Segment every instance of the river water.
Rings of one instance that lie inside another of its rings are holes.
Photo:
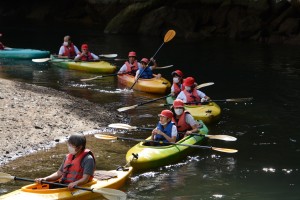
[[[213,140],[207,140],[209,146],[239,149],[238,153],[228,154],[210,150],[197,149],[181,161],[171,165],[145,171],[137,171],[132,174],[131,178],[122,189],[128,194],[128,199],[174,199],[178,200],[195,199],[242,199],[251,200],[282,199],[297,200],[300,195],[300,145],[299,126],[300,70],[299,46],[292,46],[261,44],[251,41],[234,41],[217,38],[200,41],[188,41],[174,37],[172,41],[165,43],[156,56],[160,66],[174,64],[173,69],[156,70],[171,81],[171,71],[181,69],[186,76],[195,76],[197,83],[214,82],[214,85],[201,89],[214,100],[222,99],[250,97],[255,98],[249,103],[218,103],[222,109],[222,117],[217,123],[207,125],[211,134],[227,134],[238,138],[237,142],[228,142]],[[153,99],[160,96],[138,92],[130,92],[121,89],[115,76],[84,83],[79,79],[97,76],[93,74],[51,67],[48,63],[38,64],[28,61],[11,61],[3,60],[0,66],[0,77],[54,88],[97,103],[108,105],[115,109]],[[51,29],[24,28],[19,29],[7,28],[5,42],[7,46],[50,50],[53,53],[57,53],[64,34],[72,34],[75,44],[88,43],[92,52],[99,54],[118,53],[119,58],[126,58],[128,51],[134,50],[138,52],[138,57],[151,57],[162,43],[164,38],[149,37],[104,35],[96,30],[69,30],[68,32]],[[54,148],[40,152],[12,162],[3,168],[9,173],[31,178],[47,175],[57,170],[66,152],[66,144],[61,144]],[[94,151],[97,156],[97,169],[114,169],[119,165],[124,165],[126,151],[137,143],[128,141],[99,141],[88,135],[88,147]],[[158,120],[157,115],[163,108],[158,105],[165,102],[163,100],[152,104],[141,106],[127,112],[127,116],[123,121],[135,126],[143,126],[154,127]],[[0,185],[0,194],[14,190],[27,183],[12,182]],[[150,133],[143,131],[119,132],[119,135],[145,139]],[[119,62],[115,62],[119,67],[123,64]]]

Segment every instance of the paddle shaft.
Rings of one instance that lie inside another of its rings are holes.
[[[200,148],[203,149],[203,148],[207,149],[211,149],[214,147],[210,146],[206,146],[196,145],[185,144],[170,142],[157,141],[153,140],[138,139],[134,138],[120,137],[119,136],[115,138],[119,139],[128,140],[129,140],[141,142],[151,142],[160,144],[175,145],[184,146],[196,148]]]
[[[168,95],[161,97],[151,100],[137,104],[137,106],[139,106],[154,102],[158,100],[163,99],[171,95],[172,94],[168,94]]]
[[[68,185],[66,184],[51,182],[46,181],[42,181],[42,183],[47,184],[54,185],[62,187],[68,187]],[[26,178],[14,177],[14,180],[18,180],[30,182],[35,182],[35,180]],[[93,189],[85,188],[77,186],[74,186],[74,188],[82,190],[91,191],[89,192],[94,192]]]

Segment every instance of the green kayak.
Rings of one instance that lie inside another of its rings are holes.
[[[200,143],[204,140],[205,136],[208,132],[208,129],[203,122],[200,120],[198,121],[201,125],[202,123],[202,127],[199,131],[199,135],[188,136],[179,141],[175,144],[164,146],[150,146],[142,142],[141,142],[134,146],[127,152],[126,157],[126,161],[129,162],[134,169],[142,169],[159,167],[173,163],[188,155],[189,152],[196,149],[191,145],[196,145]],[[138,155],[138,159],[133,159],[133,154]],[[151,137],[150,137],[145,140],[151,140]]]
[[[7,48],[3,50],[0,50],[0,58],[17,59],[27,59],[42,58],[51,56],[49,51],[45,51],[32,49],[11,48]]]

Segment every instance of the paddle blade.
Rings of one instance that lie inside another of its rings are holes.
[[[85,79],[80,79],[80,81],[88,81],[97,79],[103,77],[101,76],[96,76],[96,77]]]
[[[196,89],[198,89],[209,86],[214,85],[214,82],[207,82],[209,83],[204,83],[197,86],[196,85]]]
[[[176,34],[177,33],[173,30],[169,30],[166,34],[164,38],[164,41],[165,43],[168,42],[173,39]]]
[[[99,188],[101,189],[93,190],[93,192],[102,194],[104,197],[110,200],[126,200],[127,196],[127,194],[119,190],[108,188]]]
[[[95,134],[94,137],[96,137],[98,139],[110,140],[114,140],[119,139],[115,136],[105,135],[99,134]]]
[[[12,175],[6,173],[0,172],[0,183],[4,183],[8,182],[12,180],[14,180],[14,176],[10,176]]]
[[[130,130],[134,130],[138,128],[135,126],[131,126],[127,124],[119,123],[112,123],[114,124],[109,124],[109,126],[107,127],[116,128]]]
[[[159,67],[154,68],[156,69],[163,69],[173,67],[173,65],[168,65],[167,66]]]
[[[132,106],[124,107],[117,109],[118,112],[122,112],[125,111],[136,108],[138,105],[134,105]]]
[[[204,136],[210,139],[214,139],[226,141],[235,141],[238,139],[232,136],[226,135],[206,135]]]
[[[212,147],[212,151],[213,150],[226,153],[235,153],[239,151],[235,149],[221,148],[216,147]]]
[[[247,102],[253,100],[253,97],[248,97],[250,98],[238,98],[230,99],[226,99],[226,102]]]
[[[117,54],[102,54],[98,56],[101,56],[99,57],[113,58],[117,57],[119,55]]]
[[[32,59],[33,62],[39,63],[46,62],[52,59],[50,58],[42,58],[38,59]]]

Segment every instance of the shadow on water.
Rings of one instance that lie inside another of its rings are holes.
[[[173,64],[173,69],[165,69],[158,72],[171,81],[171,72],[176,69],[182,70],[186,76],[195,76],[197,83],[215,82],[215,85],[200,89],[214,99],[253,97],[253,101],[249,103],[219,103],[222,109],[222,116],[219,122],[207,125],[211,134],[225,134],[234,136],[239,139],[235,142],[229,142],[210,140],[209,145],[226,148],[234,148],[240,151],[235,154],[228,154],[206,150],[196,150],[190,155],[178,163],[147,171],[139,172],[134,172],[130,180],[122,189],[128,193],[129,199],[174,199],[178,200],[193,199],[250,199],[280,199],[297,200],[300,195],[299,174],[300,146],[299,126],[300,74],[300,61],[297,46],[273,45],[263,45],[252,42],[241,42],[216,39],[209,39],[201,41],[188,41],[177,38],[163,47],[156,58],[161,66]],[[48,63],[38,64],[23,62],[11,64],[1,62],[0,69],[0,77],[36,84],[57,89],[78,97],[87,99],[115,110],[121,107],[132,105],[159,97],[155,95],[121,90],[116,77],[108,77],[104,79],[85,82],[81,82],[80,78],[88,78],[98,75],[52,67]],[[120,58],[126,58],[127,52],[133,50],[137,51],[139,57],[150,57],[161,44],[161,38],[134,36],[121,36],[105,35],[92,31],[80,31],[72,30],[67,33],[73,36],[73,41],[79,46],[83,41],[88,42],[94,52],[105,53],[118,53]],[[46,175],[57,170],[62,161],[67,149],[65,144],[59,144],[57,147],[15,160],[6,165],[1,167],[1,171],[22,177],[33,178]],[[103,141],[97,140],[92,136],[88,136],[88,147],[95,152],[97,159],[97,168],[110,170],[125,164],[125,155],[128,149],[137,143],[129,141]],[[119,120],[134,126],[154,127],[158,120],[157,115],[163,108],[157,105],[165,102],[161,100],[154,103],[141,106],[126,112],[127,118]],[[47,48],[52,52],[56,52],[65,33],[48,30],[52,41]],[[0,193],[14,190],[25,184],[18,181],[0,185]],[[138,138],[145,138],[151,133],[135,131],[123,131],[116,134]],[[30,46],[29,41],[34,41],[34,34],[28,36],[28,41],[19,41],[10,39],[6,42],[12,42],[8,46],[17,46],[17,42],[26,46]],[[31,48],[44,48],[45,42],[40,38]],[[123,63],[116,63],[119,68]],[[37,33],[45,33],[44,29]],[[12,30],[10,37],[14,38]]]

